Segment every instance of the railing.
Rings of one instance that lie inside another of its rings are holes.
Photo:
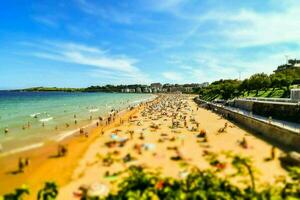
[[[298,101],[290,99],[291,98],[271,98],[255,97],[248,97],[246,98],[239,98],[236,100],[242,100],[255,101],[259,101],[274,102],[278,102],[293,103],[298,103]]]

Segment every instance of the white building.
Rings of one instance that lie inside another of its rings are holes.
[[[291,89],[291,93],[290,97],[291,95],[291,100],[294,101],[298,101],[299,103],[300,99],[300,89]]]
[[[143,90],[139,87],[136,88],[136,93],[141,93],[142,91]]]

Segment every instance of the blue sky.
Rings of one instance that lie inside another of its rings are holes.
[[[125,1],[119,0],[40,0],[32,1],[2,0],[1,4],[0,21],[0,89],[20,88],[38,86],[83,87],[91,85],[146,83],[156,82],[169,83],[190,83],[212,81],[224,78],[238,78],[240,73],[245,78],[256,72],[263,72],[270,73],[280,64],[285,63],[285,56],[292,58],[299,58],[300,44],[300,0],[253,0],[249,1],[235,0],[132,0]]]

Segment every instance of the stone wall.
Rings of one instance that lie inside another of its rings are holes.
[[[273,104],[261,102],[254,102],[253,107],[253,113],[256,114],[268,117],[271,116],[273,117],[271,118],[279,119],[287,121],[295,122],[299,123],[300,121],[300,108],[299,104]]]
[[[231,106],[245,110],[250,111],[252,111],[254,115],[255,114],[267,117],[271,116],[272,118],[282,120],[300,123],[300,104],[296,103],[275,102],[261,101],[254,101],[242,99],[235,99]]]
[[[217,113],[222,115],[228,119],[238,123],[259,134],[278,143],[298,152],[300,152],[300,133],[295,132],[266,122],[255,119],[251,117],[240,114],[241,113],[234,112],[223,107],[219,107],[212,104],[199,99],[195,99],[196,103],[204,105],[207,108],[212,110]]]
[[[253,107],[253,101],[244,100],[240,99],[235,99],[233,105],[235,107],[248,111],[252,111]]]

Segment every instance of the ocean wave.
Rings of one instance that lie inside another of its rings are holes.
[[[37,116],[41,114],[42,113],[34,113],[29,116],[35,118],[37,117]]]
[[[1,153],[0,152],[0,157],[1,157],[13,154],[18,153],[25,151],[26,151],[36,148],[42,147],[45,144],[42,142],[38,143],[37,143],[23,147],[22,147],[15,149],[12,150],[7,152]]]
[[[90,113],[99,111],[98,107],[97,109],[90,109],[89,111]]]
[[[65,131],[59,134],[59,135],[52,138],[54,141],[59,142],[65,139],[70,136],[71,136],[76,133],[80,131],[80,129],[78,128],[73,130],[67,131]],[[80,128],[83,128],[84,129],[89,127],[95,125],[97,121],[95,119],[92,123],[85,125]]]
[[[54,140],[57,142],[59,142],[72,135],[79,131],[79,129],[74,129],[76,130],[72,130],[70,131],[64,132],[55,137]]]
[[[49,121],[53,119],[53,117],[48,117],[50,118],[45,118],[38,120],[41,122],[45,122]]]

